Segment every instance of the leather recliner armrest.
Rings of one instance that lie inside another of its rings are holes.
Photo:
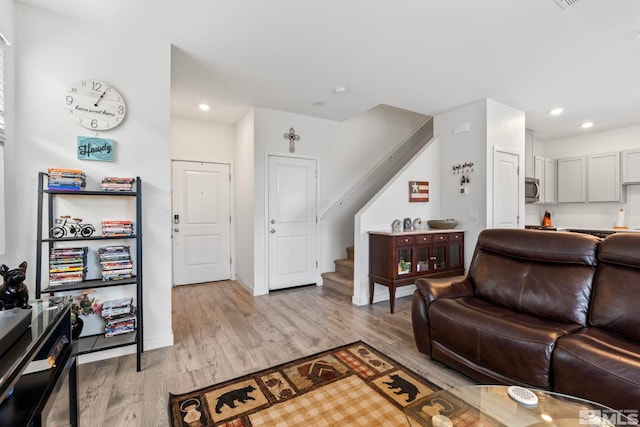
[[[474,292],[472,285],[466,277],[462,280],[455,278],[434,279],[422,278],[416,280],[416,285],[417,289],[428,304],[430,304],[437,299],[446,298],[455,298],[467,296],[473,296]]]
[[[414,293],[412,303],[412,325],[417,348],[421,352],[431,357],[431,342],[428,312],[429,306],[432,302],[438,299],[449,298],[455,298],[474,295],[473,287],[466,277],[462,281],[457,277],[442,279],[443,278],[433,279],[421,278],[416,281],[416,285],[417,289]]]

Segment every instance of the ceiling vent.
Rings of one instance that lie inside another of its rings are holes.
[[[559,5],[562,9],[566,9],[565,8],[576,4],[579,0],[554,0],[555,3]]]

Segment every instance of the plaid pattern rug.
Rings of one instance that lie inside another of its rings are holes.
[[[365,343],[359,341],[225,382],[188,393],[178,395],[170,394],[169,405],[170,416],[174,427],[192,427],[307,426],[391,426],[408,425],[403,410],[407,405],[440,389],[436,386]]]

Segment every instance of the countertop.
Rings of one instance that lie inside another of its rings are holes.
[[[605,232],[613,233],[614,232],[631,232],[636,233],[640,232],[640,229],[626,228],[628,229],[619,229],[611,227],[580,226],[553,226],[547,229],[554,229],[557,231],[575,231],[577,230],[582,231]],[[538,225],[525,225],[525,227],[538,227],[543,230],[545,229]]]
[[[451,229],[444,229],[426,228],[424,229],[419,229],[408,231],[393,232],[387,230],[371,231],[367,232],[370,234],[389,235],[397,236],[410,235],[424,234],[445,233],[465,232],[467,230],[455,228]]]

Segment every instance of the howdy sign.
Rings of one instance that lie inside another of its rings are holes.
[[[83,160],[108,161],[114,161],[115,149],[115,142],[111,139],[77,136],[77,147],[78,159]]]

